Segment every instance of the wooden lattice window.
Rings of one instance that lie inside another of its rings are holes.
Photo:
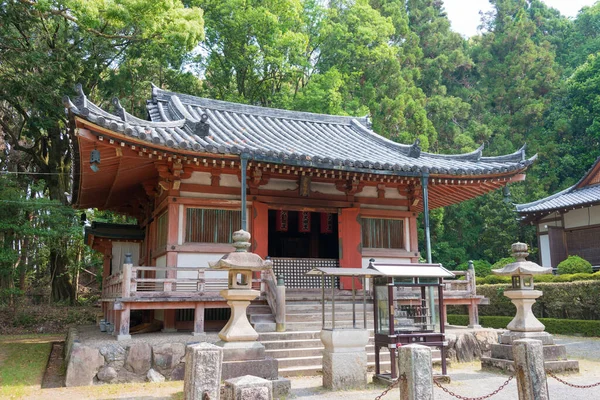
[[[361,218],[362,242],[363,249],[364,248],[404,249],[404,221],[400,219],[363,218]]]
[[[593,265],[600,265],[600,227],[591,227],[593,228],[580,229],[566,232],[566,241],[569,255],[577,255],[587,260]]]
[[[167,245],[168,227],[168,216],[167,212],[163,212],[156,220],[156,248],[159,249]]]
[[[241,212],[237,210],[204,209],[200,208],[188,208],[186,215],[186,229],[185,242],[213,243],[232,243],[232,234],[241,228]]]

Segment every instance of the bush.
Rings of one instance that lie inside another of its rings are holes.
[[[533,306],[533,312],[537,317],[548,318],[588,320],[600,320],[600,309],[597,305],[597,300],[600,296],[600,281],[598,279],[570,282],[537,283],[534,288],[541,290],[543,294]],[[504,296],[504,291],[511,287],[507,284],[497,284],[495,285],[481,285],[477,287],[477,294],[489,298],[490,304],[479,307],[479,316],[515,316],[515,307],[508,298]],[[567,275],[555,277],[558,278],[567,277]]]
[[[492,269],[501,269],[506,266],[506,265],[517,261],[516,260],[514,257],[506,257],[499,260],[495,263],[492,265]]]
[[[552,334],[577,335],[589,337],[596,337],[600,336],[600,321],[577,320],[548,318],[541,318],[539,319],[545,326],[545,331]],[[505,316],[482,316],[478,319],[481,325],[488,328],[502,329],[506,327],[513,317]],[[452,325],[467,326],[469,322],[469,315],[447,315],[448,323]]]
[[[475,272],[476,277],[485,277],[491,274],[491,270],[492,266],[488,261],[484,260],[476,260],[473,261]],[[456,271],[466,271],[468,268],[468,261],[460,264],[456,267]]]
[[[581,273],[558,275],[547,274],[537,275],[534,276],[534,283],[541,283],[564,282],[586,281],[593,280],[600,280],[600,271],[591,274],[589,273]],[[486,277],[476,278],[477,285],[482,285],[506,283],[510,284],[512,279],[508,276],[489,275]]]
[[[566,274],[587,273],[591,274],[593,271],[591,264],[586,260],[578,256],[569,256],[567,259],[558,264],[557,269],[557,273],[560,275]]]

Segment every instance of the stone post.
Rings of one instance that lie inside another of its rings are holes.
[[[184,392],[184,400],[203,400],[208,397],[210,400],[220,399],[220,386],[223,356],[223,348],[204,342],[199,344],[189,345],[188,344],[185,359]]]
[[[515,372],[517,383],[519,400],[548,400],[549,396],[546,376],[544,362],[543,346],[542,341],[531,339],[522,339],[513,341],[513,352]]]
[[[233,378],[225,381],[223,400],[273,400],[273,390],[271,381],[250,375],[246,375],[237,378]]]
[[[276,312],[276,332],[285,332],[286,328],[286,289],[283,276],[281,275],[277,277],[276,296],[277,309]]]
[[[335,390],[359,389],[367,386],[367,353],[365,349],[369,339],[369,331],[365,329],[341,329],[339,330],[322,330],[320,336],[322,342],[324,346],[322,366],[323,374],[323,386],[328,389]]]
[[[399,386],[400,390],[400,400],[433,400],[433,384],[432,361],[431,351],[430,347],[416,344],[407,345],[399,347],[399,355],[398,359],[400,382]]]

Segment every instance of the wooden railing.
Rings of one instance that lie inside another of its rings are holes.
[[[285,331],[286,298],[285,297],[285,288],[284,284],[278,285],[277,279],[272,268],[261,272],[263,292],[273,315],[275,316],[276,326],[276,331],[281,332]]]
[[[189,297],[205,294],[216,294],[223,289],[227,289],[228,285],[227,278],[205,278],[205,268],[197,267],[193,268],[179,267],[162,267],[134,266],[124,263],[122,271],[104,278],[102,298],[133,298]],[[196,276],[184,278],[176,276],[182,272],[191,272]],[[158,272],[163,272],[165,277],[156,278]]]

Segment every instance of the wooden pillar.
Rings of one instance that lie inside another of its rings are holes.
[[[362,268],[362,241],[359,208],[345,208],[340,210],[338,217],[339,246],[340,268]],[[340,289],[350,290],[352,287],[352,282],[350,277],[340,277]],[[355,289],[362,289],[362,285],[359,279],[355,278]]]
[[[118,325],[118,329],[115,325],[115,332],[117,332],[117,340],[122,340],[131,339],[131,336],[129,332],[130,326],[130,307],[128,303],[123,303],[123,309],[119,312]]]
[[[179,203],[173,201],[175,199],[169,199],[168,210],[167,248],[166,257],[166,266],[169,268],[176,268],[178,264],[178,253],[175,251],[171,251],[178,245],[179,229]],[[175,332],[176,330],[175,324],[176,316],[176,309],[164,309],[164,323],[163,332]],[[167,271],[166,278],[177,278],[177,271]],[[169,290],[175,290],[175,287],[169,287],[174,284],[165,283],[165,291]]]
[[[418,236],[417,221],[417,217],[416,213],[412,213],[412,216],[409,217],[409,235],[410,239],[409,248],[412,257],[414,257],[412,262],[418,262],[418,255],[419,251],[418,246]]]
[[[251,233],[252,251],[264,259],[264,258],[268,256],[268,205],[264,203],[253,201],[252,204],[252,214]]]
[[[191,334],[195,336],[200,335],[204,335],[204,311],[205,307],[203,302],[198,302],[200,303],[196,303],[195,307],[194,320],[194,330]]]

